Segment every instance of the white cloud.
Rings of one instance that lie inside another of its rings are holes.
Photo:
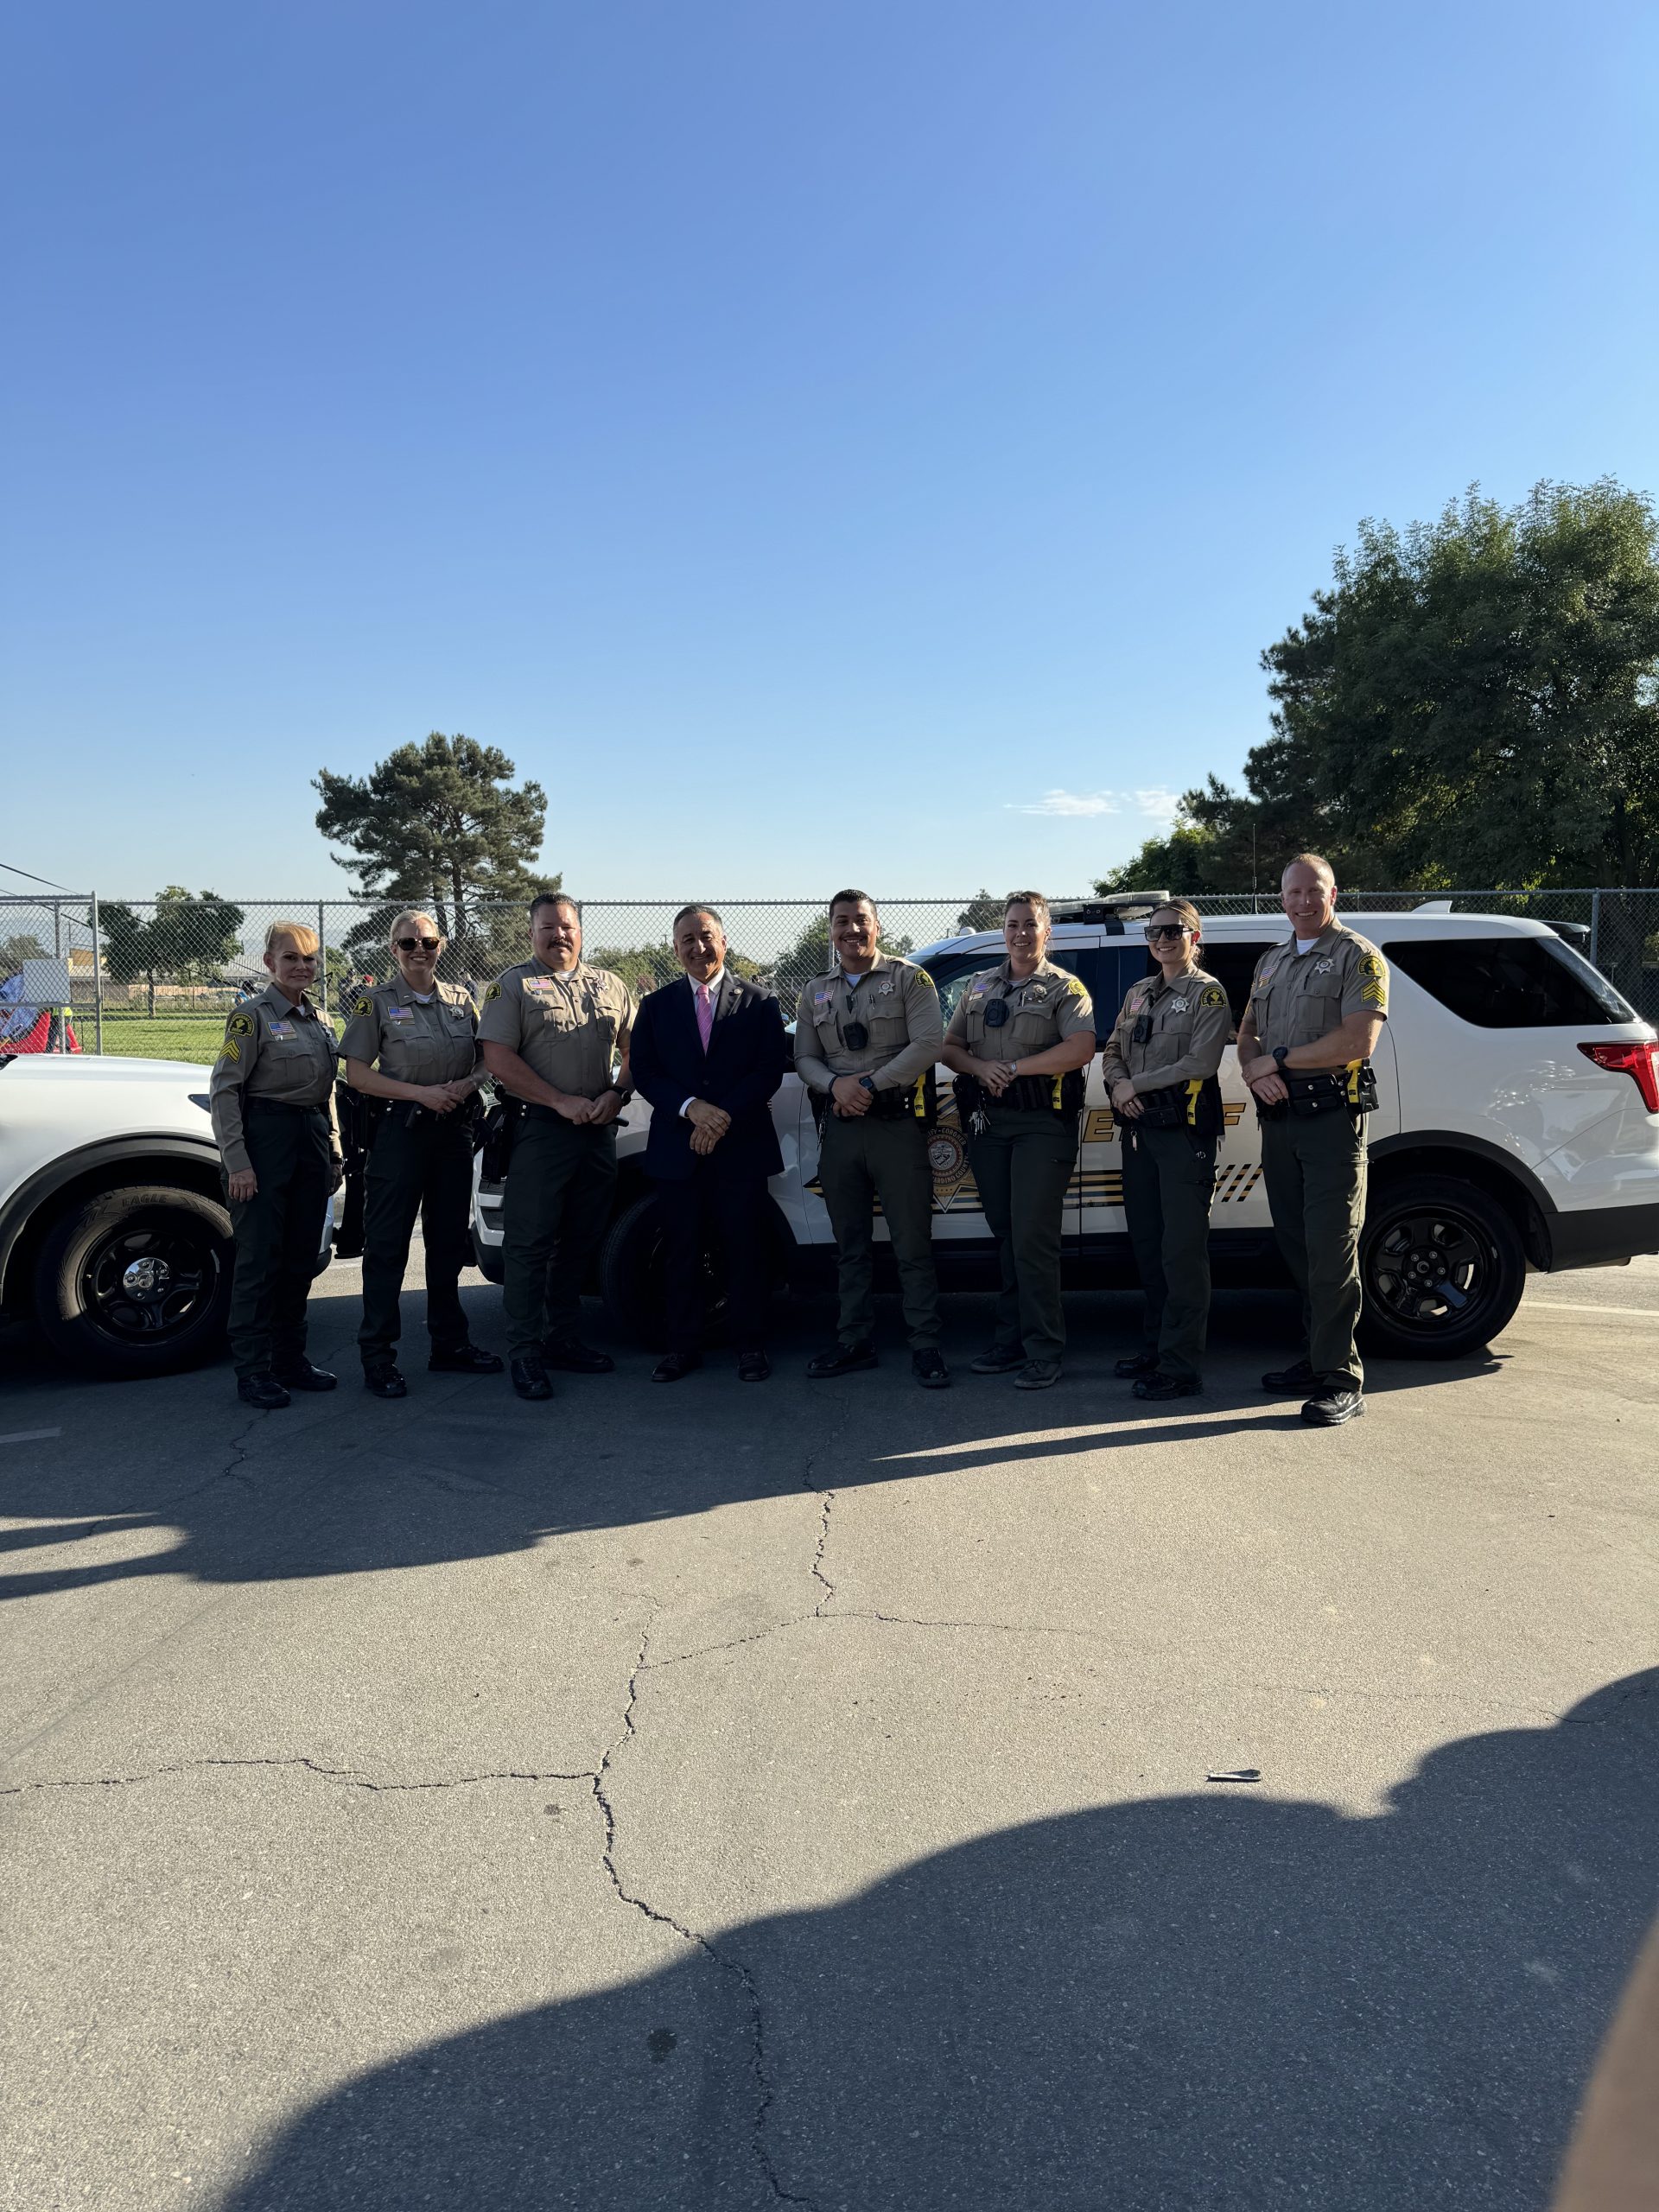
[[[1173,820],[1178,795],[1160,787],[1124,792],[1108,790],[1090,792],[1072,792],[1061,788],[1052,788],[1035,801],[1008,804],[1007,809],[1028,815],[1066,818],[1095,817],[1122,813],[1128,808],[1145,817],[1164,822]]]

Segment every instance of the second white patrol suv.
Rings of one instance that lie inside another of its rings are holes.
[[[1370,1193],[1361,1260],[1370,1348],[1411,1357],[1459,1357],[1496,1336],[1515,1313],[1527,1272],[1610,1264],[1659,1250],[1659,1041],[1603,976],[1544,924],[1510,917],[1448,913],[1432,905],[1406,913],[1343,911],[1341,919],[1377,944],[1390,965],[1390,1011],[1375,1058],[1379,1106],[1369,1118]],[[1103,1287],[1135,1279],[1122,1204],[1120,1141],[1096,1060],[1092,1064],[1065,1223],[1065,1277],[1069,1287]],[[1256,1119],[1230,1046],[1220,1072],[1226,1116],[1211,1236],[1218,1284],[1284,1284],[1262,1185]],[[660,1236],[641,1158],[649,1107],[636,1096],[619,1141],[619,1202],[597,1282],[613,1316],[648,1342],[658,1337],[662,1304]],[[779,1281],[829,1286],[834,1240],[817,1180],[817,1139],[804,1086],[791,1074],[772,1103],[785,1166],[771,1185]],[[1129,984],[1152,969],[1141,925],[1161,893],[1055,906],[1048,957],[1077,973],[1091,993],[1098,1034],[1108,1033]],[[932,1135],[935,1250],[945,1287],[992,1287],[994,1252],[942,1067],[941,1118]],[[1206,920],[1201,962],[1228,989],[1236,1026],[1257,959],[1287,928],[1281,917],[1258,914]],[[951,938],[912,955],[933,975],[947,1020],[969,978],[1004,957],[1000,931]],[[500,1280],[502,1185],[479,1182],[474,1245],[482,1271]]]

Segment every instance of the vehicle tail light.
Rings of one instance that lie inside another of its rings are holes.
[[[1630,1041],[1581,1043],[1578,1049],[1598,1065],[1611,1071],[1628,1073],[1636,1083],[1648,1112],[1659,1115],[1659,1039]]]

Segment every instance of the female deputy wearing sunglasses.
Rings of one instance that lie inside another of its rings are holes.
[[[1217,1070],[1233,1031],[1225,991],[1198,963],[1202,920],[1192,904],[1179,899],[1154,911],[1144,932],[1160,973],[1132,986],[1102,1055],[1102,1066],[1122,1141],[1122,1182],[1128,1226],[1145,1294],[1142,1352],[1116,1363],[1117,1376],[1133,1379],[1135,1397],[1168,1400],[1199,1391],[1210,1300],[1208,1241],[1217,1141],[1224,1125]]]
[[[1085,1070],[1096,1050],[1092,1001],[1079,978],[1045,957],[1052,928],[1048,907],[1040,893],[1012,893],[1004,906],[1005,961],[971,978],[955,1010],[943,1045],[943,1058],[957,1073],[957,1102],[975,1179],[999,1252],[1001,1283],[993,1344],[970,1363],[976,1373],[999,1374],[1016,1370],[1015,1388],[1042,1389],[1058,1382],[1065,1343],[1059,1267],[1064,1198],[1075,1166]]]
[[[407,912],[391,926],[391,947],[398,973],[393,981],[358,992],[340,1045],[351,1087],[372,1101],[364,1212],[363,1313],[358,1338],[366,1389],[382,1398],[402,1398],[408,1389],[394,1357],[400,1333],[400,1294],[416,1215],[423,1223],[430,1370],[492,1375],[501,1371],[501,1359],[471,1346],[458,1290],[459,1273],[472,1259],[469,1229],[475,1095],[480,1083],[476,1007],[465,990],[435,978],[444,941],[431,916]]]

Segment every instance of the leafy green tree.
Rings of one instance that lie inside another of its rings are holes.
[[[194,895],[181,886],[168,886],[157,894],[155,912],[141,934],[140,945],[145,971],[180,982],[205,983],[219,981],[225,967],[241,959],[241,931],[245,917],[243,909],[210,890]]]
[[[794,943],[770,969],[770,980],[788,1018],[791,1017],[800,990],[810,978],[827,972],[836,963],[830,946],[828,914],[819,914],[805,924]],[[913,940],[907,936],[887,937],[884,931],[880,940],[880,950],[892,957],[905,957],[913,949]]]
[[[959,934],[979,932],[1001,928],[1004,915],[1004,901],[982,887],[956,918],[955,931]]]
[[[143,976],[146,965],[144,949],[145,926],[130,906],[120,902],[100,903],[99,931],[105,970],[113,982],[129,982]]]
[[[531,872],[543,839],[546,794],[533,780],[513,789],[514,763],[498,748],[434,731],[423,744],[401,746],[360,779],[321,770],[313,785],[324,801],[315,817],[319,829],[349,849],[335,857],[355,871],[357,895],[375,902],[376,913],[347,944],[383,932],[400,906],[418,905],[431,911],[451,944],[453,963],[480,975],[495,959],[495,931],[480,910],[529,899],[547,880]]]
[[[1659,880],[1659,527],[1649,499],[1608,480],[1581,487],[1543,484],[1512,509],[1470,493],[1433,523],[1402,531],[1367,521],[1306,617],[1262,654],[1274,708],[1272,736],[1247,756],[1243,792],[1217,779],[1183,795],[1174,828],[1099,881],[1100,890],[1154,887],[1189,893],[1274,888],[1285,856],[1310,846],[1329,855],[1343,884],[1358,887],[1532,889],[1573,884],[1650,885]]]
[[[9,937],[0,942],[0,980],[17,972],[24,960],[47,957],[44,944],[35,935],[25,933]]]

